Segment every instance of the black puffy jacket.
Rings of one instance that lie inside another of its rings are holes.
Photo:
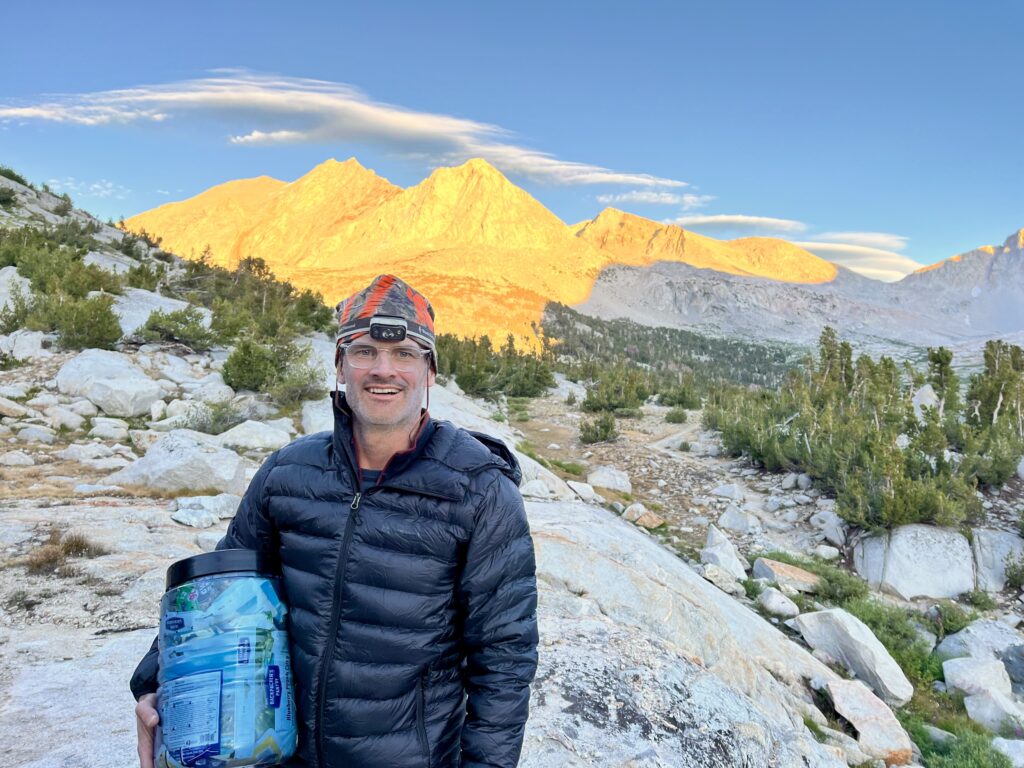
[[[516,459],[500,441],[427,419],[412,450],[392,457],[376,486],[360,494],[350,416],[343,401],[335,409],[335,430],[301,438],[268,457],[252,481],[219,549],[237,547],[272,550],[279,554],[289,612],[289,630],[300,730],[298,754],[287,765],[323,768],[361,768],[515,766],[519,759],[537,656],[535,556],[518,483],[521,477]],[[157,655],[154,647],[140,665],[131,683],[136,697],[156,689]]]

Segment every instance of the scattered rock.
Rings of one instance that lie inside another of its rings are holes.
[[[752,571],[754,578],[762,578],[773,584],[799,592],[812,593],[817,591],[821,580],[819,576],[799,567],[766,558],[758,558],[754,563]]]
[[[974,721],[995,732],[1001,732],[1005,729],[1011,729],[1017,733],[1024,729],[1024,710],[1014,701],[1012,697],[998,692],[988,691],[965,697],[963,702],[969,717]]]
[[[873,758],[883,760],[886,765],[907,765],[913,760],[913,743],[891,710],[862,683],[858,681],[839,680],[828,683],[827,691],[837,712],[857,730],[858,735],[857,742],[863,752]]]
[[[712,495],[722,498],[730,499],[734,501],[741,502],[744,498],[744,490],[739,484],[733,483],[717,486],[711,492]]]
[[[959,632],[948,635],[940,642],[936,649],[936,654],[943,659],[956,658],[969,656],[987,658],[996,658],[1013,646],[1022,644],[1024,639],[1015,629],[1000,621],[988,619],[981,619],[973,622]]]
[[[583,502],[591,504],[599,504],[603,502],[603,498],[599,495],[589,483],[569,480],[567,484],[580,498]]]
[[[1024,768],[1024,741],[1007,739],[1000,737],[995,737],[992,742],[993,748],[1007,757],[1014,768]]]
[[[58,390],[64,394],[83,396],[109,415],[131,417],[148,413],[152,403],[163,397],[161,387],[127,356],[120,353],[89,348],[64,364],[59,371],[56,378]]]
[[[197,440],[183,430],[176,430],[169,433],[151,446],[146,455],[107,478],[108,482],[123,485],[145,486],[152,489],[175,492],[205,489],[214,489],[230,493],[243,493],[245,485],[245,463],[234,451],[215,447]]]
[[[832,546],[823,544],[817,546],[812,550],[811,554],[824,560],[829,561],[838,559],[840,555],[840,551],[836,548]]]
[[[713,525],[709,527],[705,546],[700,553],[700,559],[702,563],[716,565],[724,569],[735,578],[741,580],[746,578],[746,571],[749,566],[739,555],[731,542],[719,529]]]
[[[943,676],[948,691],[958,690],[968,695],[989,691],[1000,693],[1007,696],[1011,695],[1011,682],[1007,671],[1002,662],[994,658],[972,657],[959,657],[946,660],[943,664]]]
[[[919,597],[952,598],[971,591],[975,588],[973,557],[967,540],[958,530],[919,524],[900,526],[889,533],[867,537],[854,547],[854,565],[856,570],[873,588],[887,591],[907,600]]]
[[[24,405],[11,400],[4,397],[0,397],[0,416],[15,418],[21,418],[28,417],[33,415],[33,411]]]
[[[990,592],[999,592],[1006,586],[1005,563],[1008,558],[1015,560],[1024,556],[1024,539],[1014,533],[981,528],[977,528],[972,531],[971,549],[973,553],[978,589]]]
[[[11,467],[22,467],[35,465],[35,461],[27,454],[19,450],[15,450],[0,454],[0,465]]]
[[[56,432],[52,429],[42,426],[33,425],[20,429],[17,434],[17,439],[22,442],[35,442],[47,444],[54,444],[56,437]]]
[[[0,335],[0,351],[18,360],[24,361],[52,357],[53,353],[48,348],[55,339],[54,335],[41,332],[18,329],[5,337]]]
[[[792,620],[793,624],[812,648],[823,650],[853,672],[866,683],[885,701],[895,706],[902,706],[910,700],[915,690],[899,666],[866,625],[858,619],[839,607],[803,614]]]
[[[252,450],[271,451],[279,449],[291,441],[291,437],[289,433],[283,430],[275,428],[257,421],[248,420],[235,426],[219,435],[219,442],[225,446],[243,450]]]
[[[55,454],[59,458],[68,461],[82,461],[92,459],[105,458],[113,455],[113,449],[106,445],[101,443],[77,443],[71,445]]]
[[[602,488],[620,493],[628,494],[632,494],[632,486],[627,473],[623,471],[610,466],[598,466],[587,475],[587,482],[592,486],[598,488]]]
[[[802,490],[807,490],[811,488],[812,484],[812,480],[810,476],[805,473],[801,473],[797,478],[796,483],[798,488]]]
[[[743,595],[745,592],[743,585],[739,583],[733,575],[724,569],[714,564],[704,565],[702,571],[704,578],[724,592],[731,595],[738,596]]]
[[[781,483],[781,490],[788,491],[796,488],[798,475],[795,473],[790,472],[785,475]]]
[[[757,604],[761,606],[766,612],[772,615],[787,618],[792,618],[799,615],[800,611],[797,605],[785,595],[777,589],[773,587],[767,587],[761,591],[756,600]]]
[[[520,493],[524,496],[546,499],[551,497],[551,493],[546,484],[541,479],[535,479],[524,483],[520,487]]]
[[[731,503],[718,519],[717,523],[720,527],[742,535],[758,533],[762,530],[761,522],[755,515],[741,510]]]

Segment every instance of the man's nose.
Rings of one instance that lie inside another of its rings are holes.
[[[396,370],[393,365],[390,353],[387,349],[379,351],[373,364],[370,370],[376,374],[395,374]]]

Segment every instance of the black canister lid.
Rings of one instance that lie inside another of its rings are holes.
[[[266,552],[244,549],[226,549],[204,553],[175,562],[168,568],[166,578],[166,590],[170,590],[184,583],[200,577],[233,572],[256,572],[269,576],[279,575],[279,564],[277,558]]]

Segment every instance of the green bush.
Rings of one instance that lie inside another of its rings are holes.
[[[291,363],[269,384],[269,393],[279,405],[286,408],[307,400],[322,398],[325,394],[324,377],[320,370],[308,360],[308,356],[303,356],[298,360]]]
[[[61,217],[66,216],[71,212],[73,207],[71,198],[66,192],[60,196],[60,202],[53,208],[53,213]]]
[[[614,416],[607,411],[591,419],[585,419],[581,422],[580,433],[580,439],[582,443],[589,444],[611,440],[616,437],[617,433]]]
[[[209,434],[217,435],[245,421],[245,414],[231,401],[220,403],[205,403],[191,411],[182,426],[189,429]]]
[[[266,386],[275,379],[279,372],[279,356],[272,348],[249,339],[241,339],[226,360],[222,370],[222,375],[226,383],[234,389],[239,390],[265,391]]]
[[[682,452],[689,452],[691,449],[691,444],[687,441],[683,441],[678,445],[678,450]]]
[[[156,265],[155,268],[148,263],[143,262],[128,270],[123,276],[126,285],[132,287],[150,291],[155,291],[165,273],[164,265]]]
[[[12,208],[17,198],[16,193],[11,188],[5,187],[0,187],[0,207],[8,210]]]
[[[686,423],[688,415],[686,409],[681,407],[673,407],[666,415],[666,422],[678,424],[679,423]]]
[[[967,595],[967,601],[976,609],[980,611],[990,611],[995,609],[998,605],[997,601],[987,592],[981,589],[976,589]]]
[[[947,746],[941,748],[926,760],[926,768],[1012,768],[1013,764],[1008,758],[993,747],[989,738],[983,735],[972,733],[961,733],[956,740]]]
[[[1005,569],[1005,578],[1007,586],[1013,589],[1018,590],[1024,588],[1024,556],[1020,556],[1014,557],[1008,554],[1004,561]]]
[[[612,411],[614,417],[618,418],[639,419],[643,418],[643,412],[638,408],[617,408]]]
[[[153,310],[146,322],[135,334],[146,342],[161,341],[181,343],[197,351],[208,350],[214,341],[214,335],[204,324],[204,317],[197,308],[190,306],[186,308],[165,313],[160,310]]]
[[[940,640],[947,635],[956,633],[963,629],[978,617],[971,611],[966,611],[953,601],[943,600],[935,604],[929,614],[930,620]]]
[[[121,337],[122,331],[117,317],[112,308],[113,300],[110,296],[103,295],[98,297],[83,299],[69,299],[60,305],[54,319],[60,345],[67,349],[83,349],[92,348],[111,349]]]
[[[8,166],[0,165],[0,175],[30,188],[32,186],[25,177]]]

